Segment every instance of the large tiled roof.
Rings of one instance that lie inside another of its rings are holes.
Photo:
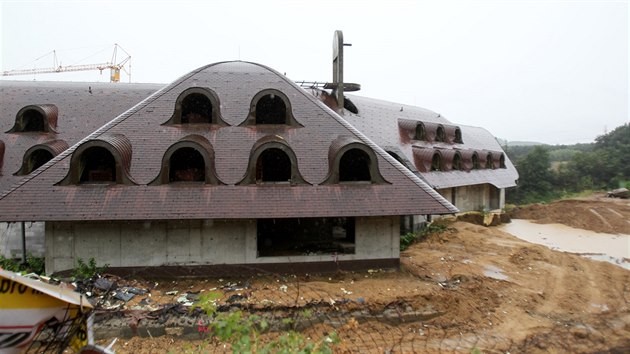
[[[0,200],[0,221],[97,220],[137,220],[361,216],[429,214],[453,213],[457,210],[436,192],[351,125],[311,95],[279,73],[261,65],[243,62],[227,62],[209,65],[194,71],[156,92],[103,126],[4,193]],[[131,144],[129,175],[135,184],[119,185],[58,185],[68,174],[72,152],[88,141],[117,135],[123,134]],[[211,144],[214,152],[216,175],[223,184],[216,185],[191,183],[149,185],[160,173],[163,156],[169,147],[191,134],[202,136]],[[256,142],[269,135],[279,136],[286,141],[295,154],[300,172],[307,184],[271,184],[237,185],[246,175],[251,151]],[[370,147],[375,153],[381,174],[388,183],[374,184],[357,183],[323,184],[329,173],[328,155],[331,143],[342,135],[348,135]],[[180,93],[191,87],[205,87],[215,92],[220,102],[221,116],[227,126],[186,124],[164,125],[173,115],[175,104]],[[259,92],[268,89],[279,90],[289,99],[297,125],[291,126],[240,125],[249,117],[251,99]],[[64,120],[60,117],[60,129]]]
[[[468,126],[457,125],[461,130],[463,143],[433,142],[410,139],[400,127],[412,126],[414,122],[422,122],[429,126],[436,124],[442,124],[449,130],[456,125],[439,114],[426,109],[353,95],[346,95],[359,110],[357,115],[346,110],[344,116],[347,121],[384,149],[397,154],[412,171],[419,171],[414,164],[414,148],[426,148],[442,150],[457,150],[461,151],[474,150],[479,153],[488,151],[503,153],[501,146],[490,132],[483,128]],[[428,184],[437,189],[489,183],[499,188],[515,187],[518,173],[508,157],[504,155],[506,168],[486,169],[420,172],[421,176]]]
[[[60,146],[72,145],[139,102],[165,85],[153,84],[129,84],[58,82],[14,81],[0,81],[0,141],[5,143],[4,162],[0,169],[0,192],[9,188],[24,177],[13,175],[21,168],[25,151],[38,144],[47,144],[53,151],[58,152]],[[6,133],[14,126],[17,114],[26,106],[41,107],[42,111],[53,113],[54,122],[50,122],[55,130],[47,133]]]

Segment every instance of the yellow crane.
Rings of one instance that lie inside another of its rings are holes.
[[[110,82],[119,82],[121,68],[128,76],[131,83],[131,67],[130,62],[131,56],[121,47],[115,43],[111,61],[109,62],[93,64],[72,65],[63,66],[58,62],[55,49],[52,51],[53,57],[53,67],[45,68],[39,68],[3,71],[1,76],[10,76],[53,73],[68,72],[94,70],[100,70],[101,74],[104,69],[110,69]],[[117,63],[118,48],[127,56]]]

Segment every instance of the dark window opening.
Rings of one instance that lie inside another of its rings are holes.
[[[425,140],[426,134],[425,128],[423,124],[421,123],[420,123],[416,125],[415,138],[417,140]]]
[[[472,169],[478,169],[480,168],[478,156],[475,154],[473,154],[472,157]]]
[[[441,156],[437,153],[435,153],[432,158],[431,167],[431,171],[440,171],[441,167]]]
[[[339,182],[364,181],[371,181],[370,166],[371,161],[369,155],[364,151],[354,148],[356,149],[351,149],[345,152],[341,158],[339,164]]]
[[[258,219],[257,224],[257,248],[259,257],[336,254],[355,254],[355,218],[339,218],[304,218],[282,219]]]
[[[182,109],[181,124],[207,123],[212,123],[212,104],[208,97],[202,94],[196,93],[192,93],[185,97],[182,102]]]
[[[183,147],[174,152],[171,156],[169,162],[169,182],[201,182],[205,181],[205,163],[202,155],[196,149],[188,147]]]
[[[500,168],[506,168],[505,162],[505,158],[504,154],[501,154],[500,157]]]
[[[273,94],[266,95],[259,99],[256,105],[256,124],[286,124],[286,106],[283,100],[279,97]]]
[[[45,127],[44,118],[42,114],[36,110],[31,109],[23,113],[22,120],[22,132],[41,132],[45,131]]]
[[[452,165],[453,170],[462,170],[461,157],[459,154],[455,154],[453,157],[453,167]]]
[[[486,164],[485,168],[488,169],[493,169],[493,158],[491,154],[488,154],[486,158]]]
[[[27,169],[25,173],[28,174],[42,166],[53,158],[52,153],[44,149],[40,149],[33,152],[30,156],[28,162]]]
[[[288,182],[291,178],[291,161],[288,155],[280,149],[276,148],[269,148],[262,152],[258,158],[256,165],[256,182]]]
[[[443,127],[441,126],[440,125],[437,129],[436,134],[436,141],[440,142],[444,142],[445,140],[445,131]]]
[[[454,142],[457,143],[463,143],[462,134],[460,129],[458,127],[455,131],[455,138]]]
[[[403,165],[406,166],[405,162],[402,159],[399,155],[393,152],[389,151],[387,151],[388,154]]]
[[[81,158],[83,169],[79,183],[99,183],[116,182],[116,165],[114,156],[106,149],[102,147],[90,147],[83,152]]]

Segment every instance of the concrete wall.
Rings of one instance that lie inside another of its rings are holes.
[[[22,225],[19,221],[12,223],[0,223],[0,255],[6,258],[22,258]],[[44,257],[45,252],[44,241],[44,222],[25,222],[26,240],[26,253],[38,257]]]
[[[451,188],[439,189],[438,192],[446,199],[456,206],[461,212],[473,211],[477,211],[484,209],[489,211],[492,210],[502,209],[505,205],[505,189],[499,189],[490,184],[482,184],[478,185],[473,185]]]
[[[177,265],[247,264],[374,259],[399,258],[400,217],[366,217],[356,218],[355,245],[355,254],[272,257],[257,257],[256,220],[212,220],[140,222],[46,222],[46,272],[51,273],[73,268],[78,258],[86,260],[94,258],[98,265],[109,264],[110,267],[123,267]]]

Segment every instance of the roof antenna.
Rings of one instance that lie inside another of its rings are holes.
[[[344,67],[343,63],[344,57],[343,52],[344,46],[352,46],[343,42],[343,34],[341,30],[336,30],[334,34],[333,43],[333,84],[334,86],[332,94],[336,98],[338,106],[340,108],[341,114],[343,114],[344,100],[344,82],[343,75]]]

